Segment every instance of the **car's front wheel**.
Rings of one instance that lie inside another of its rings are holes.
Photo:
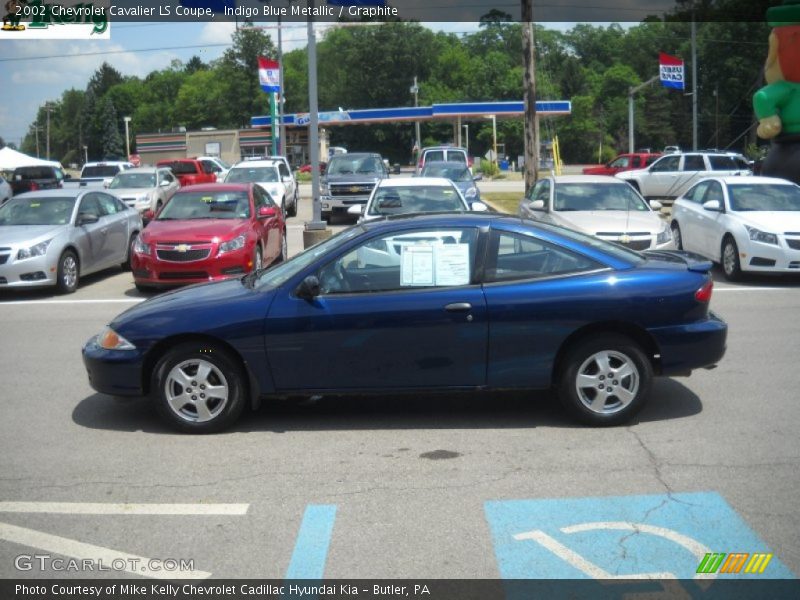
[[[126,258],[124,262],[121,264],[121,268],[126,271],[130,271],[132,267],[131,266],[131,261],[133,254],[133,247],[135,243],[138,233],[135,232],[131,234],[128,242]]]
[[[738,246],[732,237],[729,235],[723,240],[722,253],[722,267],[726,278],[731,281],[736,281],[740,279],[742,274],[740,264]]]
[[[59,259],[57,271],[57,288],[62,293],[71,293],[75,292],[78,286],[80,277],[78,260],[76,254],[71,250],[66,250]]]
[[[671,230],[675,249],[679,250],[683,250],[682,238],[681,233],[680,227],[676,221],[671,224]]]
[[[238,419],[245,405],[246,391],[246,379],[241,365],[226,351],[216,345],[203,342],[188,342],[176,346],[160,360],[154,372],[153,390],[158,411],[173,427],[184,432],[201,433],[217,432],[228,427]]]
[[[638,345],[628,337],[614,334],[594,335],[580,342],[567,353],[558,386],[559,398],[567,409],[582,422],[591,425],[607,426],[621,424],[631,419],[645,405],[652,381],[653,371],[651,363]]]

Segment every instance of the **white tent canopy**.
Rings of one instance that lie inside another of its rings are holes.
[[[9,171],[18,167],[44,165],[56,166],[61,168],[61,164],[56,161],[50,161],[29,156],[25,154],[12,149],[8,147],[0,148],[0,170]]]

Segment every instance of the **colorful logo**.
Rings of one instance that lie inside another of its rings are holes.
[[[724,574],[737,574],[741,572],[748,574],[763,574],[773,556],[773,553],[706,553],[697,568],[696,573],[709,574],[719,573]]]

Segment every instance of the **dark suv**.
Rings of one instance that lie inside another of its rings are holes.
[[[321,211],[323,219],[328,219],[334,214],[346,214],[349,207],[356,204],[366,205],[376,183],[382,179],[388,177],[388,172],[380,154],[374,153],[357,153],[349,152],[345,154],[338,154],[331,157],[321,184]]]
[[[46,165],[17,167],[8,181],[15,195],[25,192],[63,187],[63,183],[65,176],[62,170],[58,167]]]

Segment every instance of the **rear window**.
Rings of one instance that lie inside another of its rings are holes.
[[[462,151],[449,150],[447,154],[448,154],[447,159],[448,161],[459,162],[466,164],[467,162],[466,158],[466,154]]]
[[[179,175],[182,174],[195,174],[198,172],[196,166],[194,162],[176,162],[169,165],[174,173]]]
[[[101,177],[112,177],[118,174],[122,169],[116,165],[98,165],[96,166],[86,166],[82,171],[81,176],[82,178]]]
[[[424,162],[439,161],[445,161],[444,152],[443,150],[432,150],[426,152],[424,156]]]
[[[746,170],[750,168],[747,162],[740,158],[735,156],[729,156],[711,155],[709,158],[712,170],[719,171]]]
[[[44,166],[33,166],[31,167],[22,167],[15,169],[13,177],[16,180],[53,179],[57,179],[53,168]]]

